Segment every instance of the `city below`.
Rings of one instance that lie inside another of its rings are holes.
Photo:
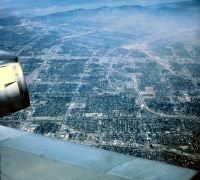
[[[131,1],[111,1],[81,2],[77,3],[60,1],[57,6],[53,3],[31,1],[23,6],[20,2],[15,8],[12,4],[13,0],[4,3],[0,8],[0,49],[13,52],[19,56],[19,60],[23,67],[30,96],[31,104],[29,108],[0,119],[0,124],[22,130],[65,140],[144,158],[199,170],[200,158],[200,28],[200,2],[196,0],[159,3],[135,3]]]

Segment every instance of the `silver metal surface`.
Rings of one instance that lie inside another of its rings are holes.
[[[21,65],[20,64],[17,59],[19,59],[14,55],[8,52],[2,51],[0,51],[0,117],[2,117],[13,112],[15,112],[25,108],[29,106],[30,105],[29,96],[26,84]]]
[[[1,164],[2,177],[7,177],[13,180],[19,180],[27,179],[31,180],[40,179],[58,179],[69,180],[74,179],[78,180],[87,179],[131,179],[163,179],[190,180],[197,172],[197,171],[185,168],[175,166],[159,162],[147,160],[117,153],[81,145],[71,142],[67,142],[38,135],[24,132],[2,126],[0,126],[0,149],[0,153],[2,161]]]

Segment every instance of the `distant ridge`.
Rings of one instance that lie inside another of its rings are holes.
[[[62,12],[58,12],[46,15],[43,15],[37,16],[38,18],[53,17],[58,17],[63,16],[61,17],[80,15],[87,15],[95,13],[99,13],[113,11],[119,10],[120,11],[131,12],[129,13],[133,12],[144,13],[142,12],[154,14],[155,13],[179,13],[185,14],[187,10],[188,11],[192,11],[192,7],[198,6],[196,5],[200,6],[200,1],[196,0],[192,0],[192,1],[179,2],[165,3],[153,5],[146,6],[136,5],[131,5],[111,6],[100,6],[102,7],[88,9],[84,8],[80,8],[72,10]],[[182,11],[182,10],[179,12],[180,9],[185,9],[185,11]]]
[[[95,12],[96,13],[104,11],[119,10],[141,10],[139,11],[146,9],[146,7],[138,5],[124,5],[120,6],[103,6],[96,8],[88,9],[80,8],[73,10],[71,10],[63,12],[59,12],[46,15],[42,16],[39,17],[46,17],[44,16],[48,17],[50,16],[53,17],[60,16],[75,15],[79,13],[85,13],[83,14],[93,13]]]

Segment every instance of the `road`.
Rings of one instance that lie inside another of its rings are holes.
[[[169,118],[173,118],[188,119],[193,119],[197,122],[200,123],[198,120],[200,118],[192,116],[191,118],[191,116],[177,115],[170,114],[166,114],[159,112],[157,112],[149,108],[146,103],[141,94],[137,84],[137,79],[135,75],[134,74],[133,79],[134,88],[139,98],[141,105],[141,107],[143,107],[148,111],[151,113],[161,117]]]

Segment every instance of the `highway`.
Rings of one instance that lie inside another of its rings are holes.
[[[190,116],[178,115],[170,114],[166,114],[158,112],[155,111],[149,108],[146,103],[141,94],[137,84],[137,79],[135,75],[134,74],[133,79],[134,88],[139,98],[141,105],[141,107],[145,107],[144,108],[151,113],[161,117],[170,118],[175,118],[188,119],[192,119],[199,123],[200,123],[199,120],[199,118],[198,117]]]

